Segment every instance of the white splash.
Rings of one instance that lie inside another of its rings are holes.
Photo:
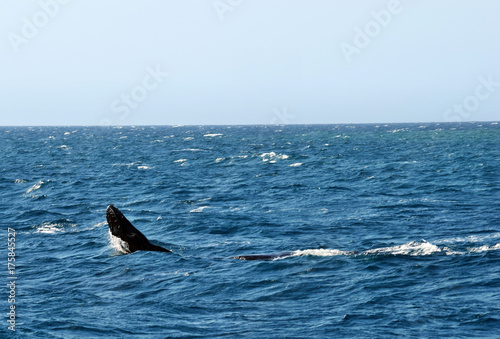
[[[347,255],[352,254],[352,252],[344,251],[336,249],[308,249],[304,250],[299,250],[292,253],[291,256],[316,256],[327,257],[332,256]]]
[[[471,248],[467,249],[472,253],[478,253],[495,250],[499,250],[500,248],[500,243],[497,244],[493,246],[484,245],[479,247]]]
[[[435,245],[424,240],[420,241],[413,241],[402,245],[387,247],[379,248],[365,251],[363,254],[371,255],[375,254],[376,255],[380,254],[401,255],[420,256],[433,255],[431,254],[442,252],[442,249]]]
[[[462,237],[458,237],[443,239],[438,242],[440,243],[450,243],[471,242],[480,242],[485,240],[490,239],[500,238],[500,233],[496,232],[498,233],[482,235],[474,235]]]
[[[425,256],[437,253],[441,253],[449,255],[464,254],[463,252],[455,252],[445,247],[441,248],[424,240],[419,241],[413,241],[401,245],[379,248],[363,251],[346,251],[335,249],[313,249],[299,250],[292,253],[291,256],[319,256],[323,257],[347,255],[396,255],[419,256]]]
[[[111,231],[108,231],[109,237],[109,242],[111,247],[118,251],[122,253],[130,253],[130,248],[129,250],[128,244],[119,238],[111,234]]]

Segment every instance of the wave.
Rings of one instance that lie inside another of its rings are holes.
[[[498,233],[479,235],[474,235],[459,237],[448,238],[437,241],[437,243],[452,243],[463,242],[461,243],[468,242],[472,243],[477,242],[481,242],[490,239],[500,238],[500,232],[496,232]]]

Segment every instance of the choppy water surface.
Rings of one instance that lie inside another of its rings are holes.
[[[37,337],[218,337],[380,337],[385,336],[500,337],[500,146],[500,128],[497,123],[354,125],[324,126],[104,127],[0,127],[0,188],[0,219],[5,241],[0,253],[7,263],[7,227],[16,229],[16,333],[7,330],[8,290],[5,286],[1,303],[4,318],[0,336]],[[141,251],[123,256],[111,244],[104,212],[108,204],[115,204],[152,242],[175,251],[171,254]],[[243,261],[232,258],[237,255],[290,252],[274,261]],[[8,282],[6,264],[1,278]]]

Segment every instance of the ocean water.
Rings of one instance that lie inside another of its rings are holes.
[[[1,337],[145,337],[313,338],[336,337],[500,337],[500,124],[499,123],[283,126],[77,127],[0,127],[0,220],[2,231],[3,284]],[[104,210],[112,203],[152,242],[173,250],[172,254],[157,252],[120,253],[110,240]],[[291,252],[271,261],[242,261],[232,257],[249,254],[266,254]],[[8,228],[15,230],[15,268],[8,272]],[[12,291],[15,302],[15,332],[9,329],[9,295]],[[15,278],[15,291],[6,284]]]

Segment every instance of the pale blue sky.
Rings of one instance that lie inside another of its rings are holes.
[[[480,121],[500,121],[500,1],[488,0],[355,1],[337,0],[64,0],[1,0],[0,8],[0,125],[84,125],[217,124],[330,123]]]

